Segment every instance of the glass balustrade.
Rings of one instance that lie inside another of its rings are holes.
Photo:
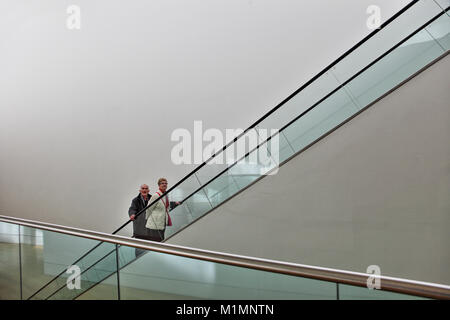
[[[349,299],[425,299],[420,297],[395,293],[383,290],[371,290],[367,288],[340,284],[332,281],[326,281],[274,272],[259,270],[254,268],[214,262],[172,254],[140,249],[138,259],[136,259],[137,248],[108,242],[101,242],[82,237],[18,225],[0,221],[0,278],[1,284],[0,291],[1,299],[31,299],[67,300],[78,299],[114,300],[167,299],[174,300],[178,299],[273,300],[307,299],[322,300]],[[96,258],[86,256],[73,265],[73,259],[94,242],[100,245],[92,253]],[[61,271],[64,271],[58,279],[45,289],[30,297],[30,293]],[[98,263],[92,265],[90,259],[96,259],[102,256]]]

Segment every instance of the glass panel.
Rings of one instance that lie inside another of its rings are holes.
[[[223,162],[217,163],[215,163],[209,162],[196,173],[196,175],[201,184],[202,185],[203,185],[213,178],[220,174],[220,172],[221,172],[227,168],[227,164],[225,163],[226,159],[221,160],[220,158],[215,158],[216,161],[221,161]],[[221,153],[222,157],[225,153]],[[233,146],[229,147],[232,148]]]
[[[450,6],[450,0],[435,0],[437,4],[438,3],[441,7],[443,9],[445,9]]]
[[[227,171],[205,186],[203,189],[210,200],[212,206],[214,207],[222,202],[227,199],[238,191],[238,188],[234,179]]]
[[[361,106],[366,106],[394,87],[444,52],[441,48],[424,29],[410,39],[377,63],[346,85]]]
[[[427,25],[426,29],[431,35],[445,50],[449,50],[450,48],[450,17],[446,14],[444,14],[434,22],[428,26]]]
[[[340,89],[329,97],[283,131],[287,139],[296,152],[302,149],[314,141],[327,132],[341,123],[356,112],[357,108],[347,93],[344,89]]]
[[[129,237],[133,235],[133,224],[134,223],[130,222],[123,228],[118,232],[114,234],[124,236],[126,237]],[[127,210],[124,215],[123,211],[122,214],[125,219],[126,218],[128,217]],[[141,214],[145,216],[145,212]]]
[[[279,164],[294,154],[294,150],[289,144],[285,136],[284,132],[271,133],[272,138],[268,141],[265,147],[268,155],[270,155],[271,159],[274,163],[270,165],[273,166],[273,164]],[[260,139],[261,143],[266,141],[266,136],[260,135]],[[258,129],[259,131],[259,126]],[[241,172],[242,174],[242,169]]]
[[[242,174],[240,175],[234,176],[236,183],[239,187],[239,189],[245,188],[245,187],[249,185],[256,180],[262,176],[258,174]]]
[[[115,273],[103,281],[97,284],[86,291],[76,298],[76,300],[118,300],[117,279],[117,274]]]
[[[393,292],[382,290],[378,290],[348,285],[339,284],[339,299],[342,300],[430,300],[426,298],[408,295]]]
[[[283,138],[278,131],[274,131],[270,132],[264,130],[262,131],[258,130],[259,136],[259,147],[257,151],[257,163],[260,168],[260,175],[269,175],[276,174],[278,170],[280,163],[280,137]],[[270,137],[270,140],[266,140]],[[285,139],[286,144],[287,146],[287,142]],[[289,149],[292,151],[292,148]]]
[[[222,172],[227,169],[228,165],[232,164],[244,156],[248,152],[258,146],[258,136],[255,130],[252,129],[247,132],[235,142],[228,147],[225,151],[220,153],[197,172],[196,175],[198,179],[202,185],[209,182],[209,181],[217,176]],[[239,134],[238,130],[234,136]]]
[[[258,128],[263,129],[277,129],[279,130],[293,119],[322,99],[324,97],[340,86],[336,79],[327,71],[312,83],[297,94],[271,115],[259,124],[258,123]]]
[[[280,162],[280,139],[284,148],[287,144],[287,140],[281,135],[275,133],[268,142],[266,141],[271,133],[263,129],[257,128],[258,136],[258,141],[259,147],[255,149],[244,158],[234,165],[230,167],[227,173],[232,179],[235,187],[233,187],[236,191],[228,196],[223,198],[222,201],[227,199],[238,191],[244,188],[263,175],[273,174],[277,173],[274,169],[278,167]]]
[[[104,246],[109,253],[86,268],[81,268],[81,284],[79,289],[70,289],[65,283],[61,288],[47,298],[53,300],[69,300],[74,299],[79,296],[83,292],[88,290],[92,287],[106,279],[112,277],[112,278],[116,277],[117,265],[115,245],[111,243],[102,243],[101,247]],[[118,289],[117,291],[117,277],[116,282],[112,285],[116,287],[112,292],[116,294],[114,299],[117,299]],[[110,297],[111,293],[107,296]]]
[[[200,188],[200,184],[196,176],[192,175],[173,190],[170,193],[170,201],[182,201],[187,197]]]
[[[384,28],[338,63],[332,70],[340,81],[342,83],[347,80],[370,63],[380,56],[413,32],[437,14],[443,10],[431,0],[424,0],[415,4],[401,15],[394,21]]]
[[[99,243],[98,241],[27,227],[21,226],[22,251],[23,293],[24,299],[27,299],[37,291],[42,288],[38,294],[34,295],[32,299],[45,299],[57,290],[65,286],[69,274],[66,273],[67,268],[75,263],[75,261]],[[82,271],[105,255],[106,247],[101,245],[90,254],[76,263],[76,264]],[[48,283],[47,287],[42,287]],[[56,280],[53,279],[58,276]]]
[[[281,163],[286,160],[293,155],[295,151],[291,145],[289,144],[284,132],[280,132],[279,142],[280,144],[280,152],[279,150],[280,163]]]
[[[212,208],[211,201],[207,198],[205,193],[203,189],[201,189],[190,197],[191,198],[186,199],[183,204],[185,204],[193,219],[196,219],[202,216],[208,211]]]
[[[269,299],[336,299],[336,284],[322,281],[302,278],[226,265],[160,253],[154,252],[149,252],[120,271],[120,283],[121,299],[135,300],[144,299],[256,299],[260,300]],[[118,250],[124,250],[123,246]]]
[[[397,300],[414,299],[424,299],[419,297],[378,290],[374,290],[346,285],[340,285],[337,291],[335,283],[268,272],[233,266],[150,251],[142,250],[144,254],[135,259],[135,247],[118,246],[120,266],[120,299],[228,299],[241,300],[292,299],[336,299],[339,291],[339,299],[393,299]],[[68,299],[118,299],[116,244],[101,243],[113,250],[92,267],[82,271],[81,276],[81,289],[69,289],[67,284],[60,290],[53,294],[48,298],[57,300]],[[19,238],[18,234],[20,230],[14,225],[0,223],[1,244],[18,242]],[[24,242],[33,246],[40,243],[46,244],[48,240],[46,233],[37,229],[27,228],[24,235],[29,238]],[[47,259],[44,248],[44,264],[49,263],[60,255],[66,255],[66,251],[58,250],[52,259]],[[3,250],[0,257],[5,257],[10,251]],[[36,263],[27,254],[27,263]],[[16,285],[18,280],[13,277],[12,286]],[[8,268],[1,268],[2,276]],[[71,236],[72,240],[77,241],[79,237]]]
[[[173,234],[185,226],[188,225],[194,221],[194,218],[189,210],[187,203],[183,203],[172,210],[170,211],[170,215],[172,223],[172,226],[168,226],[166,229],[165,236],[166,239]]]
[[[142,254],[147,253],[147,250],[136,248],[124,246],[119,246],[118,255],[119,253],[119,269],[120,269],[126,266],[131,262],[140,257]]]
[[[14,299],[15,300],[21,299],[20,286],[20,259],[19,227],[18,225],[0,222],[0,296],[0,300]]]
[[[45,263],[46,259],[44,253],[43,239],[44,235],[42,230],[21,226],[20,227],[21,238],[22,268],[23,290],[23,299],[27,299],[35,292],[52,279],[55,274],[48,271],[48,267],[51,263]],[[57,265],[53,264],[53,265],[56,269]],[[60,271],[64,270],[63,266]],[[77,259],[76,255],[73,259]],[[82,255],[84,252],[80,252]]]
[[[229,169],[228,174],[232,177],[236,187],[236,192],[241,189],[245,187],[260,177],[261,177],[262,173],[261,172],[262,168],[260,164],[258,164],[257,158],[259,151],[259,147],[258,149],[249,154],[246,158],[236,164]]]
[[[81,290],[89,287],[91,283],[96,282],[102,279],[102,273],[97,270],[98,269],[92,266],[101,261],[100,267],[105,264],[109,264],[112,258],[107,258],[114,250],[114,246],[109,243],[97,243],[94,250],[78,261],[72,260],[72,264],[73,264],[79,267],[82,274],[81,280],[82,280]],[[60,296],[60,291],[67,290],[67,279],[69,275],[64,272],[55,279],[46,287],[37,294],[33,299],[48,299],[57,294]]]

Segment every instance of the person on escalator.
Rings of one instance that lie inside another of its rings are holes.
[[[146,223],[145,212],[143,212],[138,215],[137,214],[141,211],[147,206],[150,199],[151,195],[149,194],[150,190],[147,184],[140,185],[139,194],[132,201],[128,213],[130,218],[133,222],[133,237],[138,239],[151,240],[150,236],[149,231],[146,227]],[[135,256],[137,257],[143,254],[146,251],[141,249],[137,248],[135,250]]]
[[[149,193],[149,189],[148,185],[144,184],[140,186],[139,193],[132,201],[128,213],[130,218],[133,222],[133,237],[141,239],[150,240],[150,236],[146,227],[146,222],[145,213],[143,212],[137,216],[137,214],[147,206],[151,196]]]
[[[163,241],[165,232],[166,226],[171,226],[172,222],[169,213],[169,211],[173,209],[181,203],[177,202],[169,201],[168,195],[166,194],[154,204],[147,208],[145,218],[147,219],[146,228],[148,229],[148,233],[151,240],[159,242]],[[153,202],[166,192],[168,184],[167,179],[161,177],[158,181],[158,185],[159,189],[156,193],[151,196],[150,203]]]

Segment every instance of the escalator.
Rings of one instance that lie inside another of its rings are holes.
[[[218,208],[231,198],[252,188],[259,181],[275,172],[323,137],[368,108],[381,98],[422,70],[447,54],[450,47],[450,24],[449,7],[442,7],[444,2],[424,0],[411,2],[376,30],[341,56],[214,155],[167,191],[172,200],[180,201],[181,205],[171,211],[173,226],[166,228],[166,241],[176,236],[183,230]],[[137,251],[132,247],[100,241],[88,251],[67,264],[79,266],[82,271],[82,292],[68,289],[66,284],[67,276],[65,267],[55,272],[56,276],[49,279],[33,292],[27,295],[25,299],[73,299],[89,293],[88,289],[98,290],[120,276],[120,270],[136,270],[137,274],[143,273],[145,268],[155,262],[154,253],[136,256]],[[259,144],[239,154],[238,144],[256,136]],[[220,156],[232,149],[236,151],[231,162],[220,164],[216,163]],[[278,129],[273,136],[261,135],[264,129]],[[188,290],[175,293],[180,297],[190,296]],[[128,221],[112,234],[116,234],[129,225]],[[264,158],[266,162],[254,162],[253,158]],[[160,264],[173,265],[161,258]],[[137,278],[130,277],[129,282],[139,282]],[[162,280],[160,287],[170,285]]]
[[[103,261],[81,275],[81,282],[77,282],[80,265],[70,267],[68,274],[61,278],[60,284],[64,284],[64,288],[49,299],[106,299],[110,300],[165,299],[224,299],[228,300],[307,299],[347,300],[356,299],[450,299],[450,286],[380,276],[375,282],[372,274],[364,274],[335,269],[288,263],[227,254],[152,242],[101,233],[11,217],[0,216],[0,263],[2,263],[0,292],[2,299],[25,299],[31,288],[46,280],[45,270],[39,270],[40,265],[47,263],[38,255],[42,247],[57,245],[60,249],[56,254],[66,256],[66,262],[72,261],[69,256],[78,254],[74,250],[75,244],[83,243],[89,245],[101,243],[113,249]],[[100,284],[88,291],[95,272],[97,277],[109,274]],[[129,256],[133,256],[136,248],[146,252],[135,263],[129,264]],[[29,237],[43,235],[46,240],[42,243],[30,241]],[[369,283],[379,290],[372,290],[367,287]],[[62,264],[59,269],[66,269]]]

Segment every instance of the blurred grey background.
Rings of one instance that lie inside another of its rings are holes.
[[[246,128],[370,32],[366,25],[368,5],[380,5],[383,23],[410,1],[395,0],[344,0],[340,1],[248,0],[43,0],[39,1],[1,0],[0,5],[0,214],[20,217],[106,232],[111,232],[128,218],[127,211],[132,197],[137,196],[139,184],[148,183],[153,193],[158,178],[164,176],[173,184],[194,168],[188,165],[176,166],[170,160],[170,152],[175,143],[170,141],[172,130],[179,128],[193,129],[193,120],[202,120],[204,128]],[[67,30],[67,7],[73,4],[81,7],[81,30]]]

